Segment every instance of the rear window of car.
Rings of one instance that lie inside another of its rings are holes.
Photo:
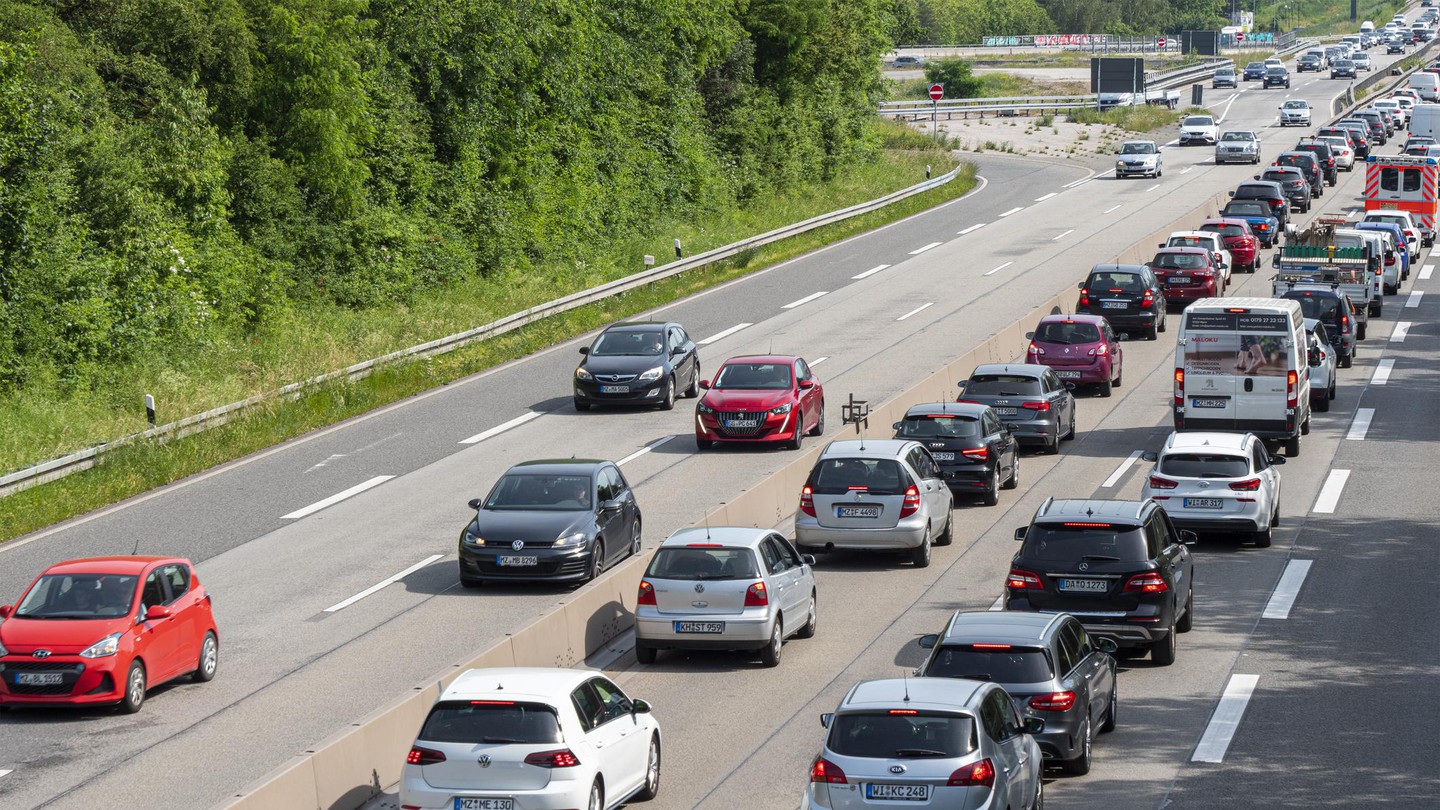
[[[992,649],[1003,645],[978,645],[943,645],[930,662],[925,672],[926,677],[948,677],[987,680],[1003,684],[1035,683],[1048,680],[1053,677],[1050,660],[1043,649],[1035,647],[1010,647],[1006,649]]]
[[[1115,291],[1136,294],[1142,294],[1145,289],[1145,284],[1141,276],[1135,273],[1121,272],[1094,273],[1087,279],[1086,289],[1097,290]]]
[[[1099,329],[1095,324],[1078,322],[1048,322],[1040,324],[1035,334],[1035,340],[1041,342],[1064,345],[1073,345],[1099,342],[1101,338]]]
[[[1304,317],[1331,323],[1338,321],[1339,303],[1337,299],[1326,296],[1322,297],[1316,296],[1305,296],[1293,298],[1300,303]]]
[[[759,574],[753,551],[749,548],[727,547],[710,548],[690,547],[663,547],[656,552],[645,574],[647,578],[678,580],[696,580],[755,579]]]
[[[1224,213],[1246,216],[1269,216],[1269,211],[1266,206],[1260,203],[1246,202],[1237,202],[1227,205],[1224,210]]]
[[[1237,237],[1245,235],[1245,229],[1238,225],[1230,224],[1208,224],[1203,226],[1199,229],[1209,232],[1217,233],[1227,237]]]
[[[1234,198],[1239,199],[1268,199],[1276,196],[1277,192],[1272,187],[1254,184],[1246,184],[1238,187],[1234,193]],[[1281,156],[1278,160],[1283,161],[1285,156]]]
[[[441,743],[506,744],[553,744],[562,742],[558,718],[554,707],[542,703],[499,701],[464,701],[451,700],[438,703],[433,707],[419,734],[420,740]]]
[[[974,437],[980,434],[979,418],[969,416],[936,414],[907,416],[903,419],[897,432],[900,438],[958,438]]]
[[[1206,453],[1175,453],[1162,456],[1159,466],[1159,473],[1180,477],[1199,478],[1239,478],[1248,474],[1249,470],[1247,457],[1224,454]]]
[[[897,461],[890,459],[830,458],[821,460],[812,471],[808,484],[814,493],[827,495],[842,494],[854,488],[862,488],[871,495],[901,495],[911,482],[909,476]]]
[[[1163,269],[1200,269],[1208,266],[1208,261],[1203,255],[1191,253],[1157,253],[1150,263],[1152,267]]]
[[[1268,181],[1281,182],[1298,182],[1304,178],[1297,172],[1291,171],[1272,171],[1265,172],[1261,178]]]
[[[838,713],[832,720],[826,747],[837,754],[844,756],[887,759],[954,757],[969,753],[976,748],[974,721],[969,716],[932,713],[922,710],[896,709],[894,714],[888,712]]]
[[[1061,563],[1078,563],[1084,561],[1105,561],[1138,562],[1147,560],[1148,556],[1143,532],[1138,526],[1100,522],[1075,522],[1034,524],[1028,530],[1021,555],[1030,560]]]
[[[981,374],[972,376],[968,381],[964,391],[965,395],[982,395],[1003,396],[1038,395],[1042,393],[1040,379],[1036,377],[1018,375],[996,374]]]

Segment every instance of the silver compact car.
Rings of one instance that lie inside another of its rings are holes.
[[[1118,152],[1115,167],[1115,175],[1117,179],[1133,175],[1157,177],[1163,176],[1163,162],[1159,147],[1154,141],[1146,140],[1125,141]]]
[[[1222,134],[1215,148],[1215,160],[1216,164],[1235,162],[1258,164],[1260,160],[1260,140],[1254,131],[1244,130],[1242,131],[1227,131]]]
[[[1258,547],[1269,547],[1273,529],[1279,522],[1281,478],[1276,467],[1285,463],[1282,456],[1270,456],[1262,441],[1251,433],[1177,432],[1170,435],[1159,453],[1147,453],[1142,457],[1155,464],[1142,487],[1142,497],[1160,502],[1176,528],[1210,532],[1240,533],[1249,535]]]
[[[916,567],[929,566],[932,545],[945,546],[951,542],[953,495],[940,469],[922,443],[904,440],[849,440],[832,442],[821,454],[804,485],[795,522],[796,544],[803,550],[905,550]]]
[[[1043,807],[1042,754],[1032,734],[1043,730],[1043,722],[1035,719],[1022,722],[1005,690],[994,683],[965,679],[923,678],[874,680],[858,683],[848,691],[835,711],[820,716],[827,733],[812,766],[801,810],[874,810],[877,806],[958,810],[1039,810]]]
[[[635,622],[637,662],[653,664],[659,649],[758,650],[766,667],[779,665],[783,642],[788,637],[811,638],[816,631],[816,584],[812,568],[814,558],[798,554],[786,538],[771,530],[743,527],[683,528],[666,539],[654,555],[639,586]]]

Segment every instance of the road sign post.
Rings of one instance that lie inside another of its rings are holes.
[[[932,142],[938,142],[938,101],[944,97],[944,84],[936,83],[929,86],[928,91],[930,97],[932,101]]]

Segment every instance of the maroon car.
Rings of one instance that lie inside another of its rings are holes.
[[[1098,385],[1101,397],[1109,397],[1113,387],[1120,386],[1122,379],[1123,355],[1119,340],[1106,319],[1096,315],[1075,314],[1071,315],[1050,315],[1042,318],[1034,332],[1027,333],[1030,343],[1027,349],[1026,363],[1049,366],[1062,381]]]
[[[1224,294],[1224,282],[1222,272],[1214,265],[1211,251],[1201,247],[1168,247],[1159,249],[1148,264],[1162,283],[1166,302],[1184,305],[1202,298],[1218,297]]]
[[[824,395],[822,386],[802,357],[757,355],[731,358],[722,365],[713,379],[699,382],[704,392],[696,408],[696,441],[700,449],[708,449],[716,442],[784,442],[790,449],[800,449],[804,434],[821,435],[824,431]]]
[[[1259,241],[1251,229],[1247,220],[1237,218],[1218,217],[1205,220],[1197,230],[1220,234],[1226,249],[1230,252],[1235,264],[1233,271],[1238,272],[1254,273],[1258,261]]]

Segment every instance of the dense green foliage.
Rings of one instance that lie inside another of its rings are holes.
[[[1148,35],[1185,30],[1216,30],[1227,23],[1224,14],[1230,6],[1223,0],[1128,0],[1120,4],[1113,0],[888,0],[891,34],[899,45],[940,44],[976,44],[985,36],[1061,33],[1104,33],[1120,35]]]
[[[941,83],[945,89],[945,97],[955,99],[976,98],[983,94],[984,84],[980,77],[973,74],[971,63],[964,59],[954,58],[934,60],[927,63],[924,70],[927,83]]]
[[[813,178],[830,178],[874,153],[873,102],[890,19],[884,0],[65,0],[0,1],[0,389],[80,391],[102,387],[140,358],[181,358],[237,343],[308,306],[361,308],[406,301],[471,277],[562,266],[580,273],[596,247],[635,237],[658,218],[732,207]]]

